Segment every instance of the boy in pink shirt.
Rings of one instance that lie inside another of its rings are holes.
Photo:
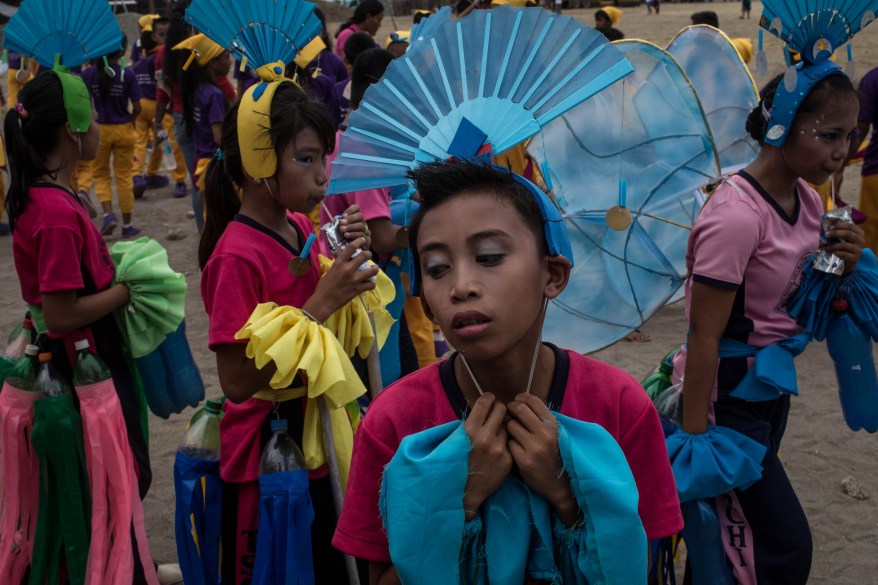
[[[653,406],[635,380],[615,368],[540,341],[545,302],[563,292],[570,275],[569,242],[544,220],[537,193],[509,172],[480,163],[454,160],[427,164],[410,174],[424,203],[411,228],[414,279],[421,279],[421,299],[426,311],[460,353],[400,380],[376,398],[357,432],[347,493],[333,544],[344,552],[369,560],[372,583],[400,583],[378,506],[382,473],[406,437],[460,418],[472,444],[462,505],[467,525],[478,518],[483,504],[513,475],[520,476],[530,490],[547,500],[554,517],[572,532],[582,526],[583,514],[559,455],[558,427],[552,412],[599,425],[618,443],[633,474],[640,496],[637,510],[647,539],[660,539],[681,530],[683,524],[660,424]],[[632,542],[631,556],[641,563],[646,552]],[[522,583],[542,583],[522,574]]]

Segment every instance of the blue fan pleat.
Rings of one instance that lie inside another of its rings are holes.
[[[301,0],[195,0],[186,11],[186,20],[217,43],[231,50],[240,59],[247,58],[248,65],[255,69],[263,65],[279,61],[290,63],[299,50],[316,37],[322,29],[319,18],[314,14],[315,4]]]
[[[412,27],[410,35],[410,46],[418,42],[420,42],[433,36],[437,30],[452,18],[452,10],[450,6],[445,6],[434,14],[423,20],[418,24]]]
[[[107,2],[103,0],[27,0],[10,20],[4,31],[4,45],[9,49],[35,59],[42,66],[51,68],[54,64],[55,56],[60,54],[62,64],[72,68],[87,61],[118,51],[121,47],[121,29]]]
[[[813,47],[818,38],[828,41],[834,52],[862,29],[864,16],[871,12],[873,17],[878,8],[878,0],[812,0],[805,2],[794,0],[764,0],[763,5],[764,27],[768,30],[776,18],[780,19],[782,27],[779,37],[808,59],[816,58]],[[777,34],[776,28],[773,32]]]
[[[334,161],[329,194],[406,184],[405,172],[420,162],[449,158],[447,150],[463,118],[467,118],[486,134],[496,153],[503,152],[535,135],[542,126],[626,75],[632,68],[618,50],[607,43],[602,35],[568,17],[554,15],[540,9],[519,9],[503,7],[490,11],[479,11],[459,21],[440,21],[430,36],[412,44],[406,55],[391,64],[381,81],[368,88],[361,107],[350,115],[349,126],[339,142],[339,155]]]

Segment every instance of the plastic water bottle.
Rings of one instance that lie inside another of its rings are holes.
[[[873,357],[872,342],[868,334],[854,323],[847,311],[848,304],[846,300],[838,299],[831,304],[835,313],[830,319],[826,338],[828,350],[834,363],[839,386],[839,396],[845,421],[852,430],[856,431],[862,428],[871,433],[878,431],[878,378]]]
[[[262,453],[260,464],[260,475],[289,471],[301,470],[305,469],[305,460],[303,452],[287,433],[288,425],[286,419],[276,419],[271,421],[271,427],[272,435]]]
[[[160,345],[157,350],[163,362],[166,375],[166,386],[176,412],[180,412],[187,406],[196,407],[205,397],[204,384],[191,352],[185,333],[185,321],[183,321],[175,332],[168,335]]]
[[[16,360],[24,356],[27,346],[31,344],[32,339],[33,323],[31,319],[25,319],[17,333],[9,342],[3,352],[3,356]]]
[[[59,375],[52,364],[52,353],[40,353],[38,357],[40,364],[40,368],[33,385],[33,390],[40,392],[46,397],[50,397],[59,396],[70,393],[70,388],[66,381]]]
[[[204,409],[204,413],[197,418],[193,417],[193,421],[184,435],[178,450],[180,454],[196,459],[208,461],[219,461],[220,455],[220,438],[219,419],[220,409],[209,402]]]
[[[176,160],[173,154],[172,147],[169,140],[163,140],[160,145],[162,153],[162,162],[160,167],[160,171],[172,171],[176,170],[177,166]]]
[[[96,355],[90,351],[90,345],[88,339],[83,339],[75,342],[74,346],[77,352],[73,372],[73,382],[75,387],[80,387],[98,383],[111,379],[112,375],[110,370],[106,364]]]
[[[204,407],[196,411],[194,415],[190,419],[187,425],[187,429],[191,427],[197,420],[209,412],[215,413],[218,412],[217,416],[221,421],[223,417],[222,406],[226,399],[223,397],[219,400],[207,400]]]
[[[6,381],[9,385],[17,389],[25,391],[32,391],[39,367],[38,354],[39,356],[39,348],[34,345],[28,345],[25,350],[25,355],[16,362],[13,368],[7,376]]]

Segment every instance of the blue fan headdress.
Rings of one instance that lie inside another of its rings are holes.
[[[875,19],[878,1],[874,0],[820,0],[809,2],[798,0],[764,0],[760,26],[787,43],[788,48],[799,52],[802,58],[801,63],[788,69],[782,84],[778,87],[770,114],[765,140],[767,144],[779,147],[785,142],[800,105],[813,88],[821,81],[830,75],[845,75],[840,67],[828,59],[835,51]]]
[[[254,69],[262,82],[253,86],[242,96],[238,114],[238,135],[244,169],[251,178],[258,179],[274,176],[277,166],[277,159],[270,137],[270,108],[276,88],[283,82],[295,83],[284,77],[285,65],[292,61],[298,52],[320,33],[322,25],[314,11],[317,5],[301,0],[194,0],[186,11],[186,21],[217,43],[231,51],[245,64]]]
[[[82,79],[69,74],[69,68],[78,66],[89,60],[121,50],[122,32],[108,3],[103,0],[27,0],[12,17],[4,31],[4,43],[7,48],[34,59],[42,66],[53,70],[62,83],[65,107],[71,129],[75,133],[85,133],[91,124],[91,98]]]

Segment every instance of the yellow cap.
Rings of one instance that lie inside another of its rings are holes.
[[[752,41],[748,38],[732,38],[730,41],[739,54],[744,63],[749,63],[752,58]]]
[[[193,52],[182,68],[186,71],[193,60],[197,60],[197,62],[200,66],[204,66],[224,53],[225,49],[207,37],[200,33],[186,39],[173,47],[173,50],[189,50]]]
[[[434,14],[433,11],[424,9],[418,9],[413,12],[416,14],[420,14],[429,15],[427,16]]]
[[[610,21],[613,26],[617,26],[621,20],[622,10],[613,6],[606,6],[602,8],[597,12],[604,12],[608,17]]]
[[[138,20],[138,24],[140,28],[141,32],[153,32],[153,22],[157,19],[162,17],[158,14],[148,14],[141,16]]]
[[[384,47],[386,50],[392,43],[399,42],[410,43],[411,31],[409,30],[399,30],[390,34],[387,38],[385,42]]]
[[[492,6],[496,6],[507,5],[514,7],[526,7],[526,0],[492,0],[491,2]]]
[[[327,47],[322,37],[318,36],[300,50],[294,59],[294,61],[301,69],[305,69],[321,52],[327,48]]]

